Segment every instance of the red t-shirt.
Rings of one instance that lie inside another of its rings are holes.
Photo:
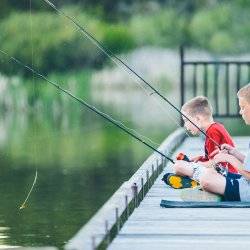
[[[203,156],[198,160],[201,161],[207,161],[213,158],[210,155],[218,146],[212,141],[213,140],[218,144],[221,145],[226,143],[232,146],[234,146],[234,143],[231,137],[223,125],[219,123],[215,122],[216,123],[211,124],[209,128],[207,129],[206,133],[208,137],[206,137],[205,142],[204,151],[205,149],[205,156]],[[228,168],[229,172],[233,173],[237,173],[238,172],[231,164],[223,163],[222,162],[223,167],[228,166]],[[210,140],[209,138],[213,139],[212,140]]]

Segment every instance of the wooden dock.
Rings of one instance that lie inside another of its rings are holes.
[[[134,211],[108,248],[110,250],[123,250],[127,249],[131,250],[142,249],[172,249],[193,249],[191,250],[200,249],[250,249],[250,238],[250,208],[161,208],[160,203],[161,199],[176,200],[180,200],[180,194],[179,190],[175,190],[167,187],[161,180],[163,173],[171,171],[171,164],[168,164],[161,175],[156,179],[156,181],[140,204]],[[202,139],[198,138],[186,138],[184,142],[176,151],[174,155],[178,152],[184,152],[190,156],[202,153]],[[249,138],[243,137],[234,137],[237,146],[242,152],[246,152],[248,146]]]
[[[65,250],[83,250],[106,249],[113,250],[166,249],[224,249],[249,249],[250,239],[250,208],[161,208],[160,203],[162,199],[174,200],[176,201],[180,200],[180,191],[167,187],[167,185],[161,181],[162,176],[167,172],[172,172],[171,163],[167,162],[156,153],[153,153],[129,180],[125,182],[91,219],[65,246]],[[179,152],[183,152],[190,157],[201,154],[203,154],[203,142],[202,138],[191,138],[186,135],[183,129],[178,129],[165,140],[158,149],[168,155],[172,154],[173,159]],[[234,137],[234,141],[241,152],[246,153],[248,146],[249,138],[245,137]]]

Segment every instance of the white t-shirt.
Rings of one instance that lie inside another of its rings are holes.
[[[249,149],[245,158],[244,163],[244,169],[248,171],[250,171],[250,142],[249,144]]]
[[[239,189],[240,197],[241,201],[250,201],[250,181],[243,177],[239,179]],[[248,171],[250,171],[250,143],[249,145],[249,149],[245,158],[244,163],[244,169]]]

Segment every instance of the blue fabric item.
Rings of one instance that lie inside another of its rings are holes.
[[[250,208],[250,202],[238,202],[236,201],[232,202],[227,201],[217,202],[189,202],[177,201],[161,200],[160,206],[164,208]]]
[[[225,192],[223,196],[223,201],[240,201],[239,186],[238,178],[242,178],[235,175],[235,176],[231,174],[230,175],[226,177],[226,183]]]

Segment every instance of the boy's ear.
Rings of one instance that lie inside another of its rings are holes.
[[[196,115],[195,118],[198,122],[199,121],[201,120],[201,117],[198,115]]]

